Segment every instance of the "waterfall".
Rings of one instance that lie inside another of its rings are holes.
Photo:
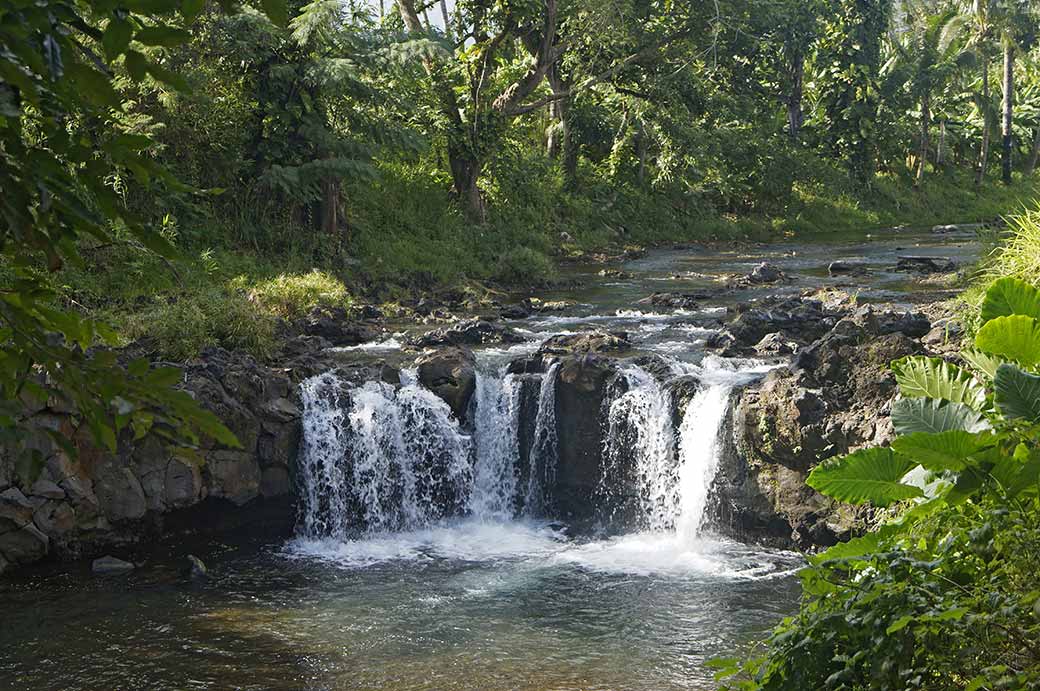
[[[555,392],[559,363],[553,363],[542,376],[539,392],[533,439],[527,461],[528,473],[528,483],[524,500],[524,512],[529,516],[543,516],[549,502],[549,495],[551,484],[555,479],[558,458],[555,403],[556,399]]]
[[[728,412],[732,384],[714,383],[697,393],[688,403],[679,428],[679,449],[678,490],[679,502],[674,526],[681,538],[695,538],[702,526],[710,488],[718,471],[719,461],[719,439],[725,417]]]
[[[304,536],[346,539],[358,534],[424,528],[442,519],[467,515],[483,521],[508,521],[518,513],[537,518],[551,517],[559,453],[556,414],[557,362],[536,380],[529,375],[511,375],[504,365],[485,362],[478,370],[471,408],[472,428],[463,428],[443,400],[420,384],[414,371],[404,370],[398,387],[378,380],[352,385],[331,372],[311,378],[300,385],[304,411],[299,476],[302,493],[300,530]],[[611,525],[623,525],[690,539],[702,528],[710,489],[719,465],[720,437],[733,387],[762,371],[708,358],[699,366],[671,363],[676,374],[695,374],[701,387],[688,401],[677,424],[671,386],[635,363],[625,365],[603,405],[599,487],[590,499]]]
[[[501,372],[496,376],[477,371],[474,407],[474,426],[475,460],[473,472],[473,486],[469,502],[469,512],[481,520],[502,520],[512,518],[518,481],[520,406],[521,387],[515,377]]]
[[[376,380],[348,390],[334,373],[322,374],[303,383],[304,423],[300,471],[305,491],[302,513],[302,531],[307,536],[344,538],[359,529],[372,532],[417,528],[458,512],[467,503],[472,481],[472,439],[461,431],[447,404],[415,381],[413,372],[404,375],[400,388]]]
[[[679,485],[676,479],[676,450],[675,435],[672,425],[672,396],[653,376],[637,365],[630,365],[622,371],[626,386],[624,392],[614,397],[609,403],[604,441],[604,470],[601,494],[608,496],[615,491],[611,486],[625,483],[628,462],[632,465],[631,471],[640,490],[639,504],[644,527],[657,531],[669,529],[673,526],[675,512],[679,502]]]

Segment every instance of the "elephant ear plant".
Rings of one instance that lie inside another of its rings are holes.
[[[714,660],[725,689],[1040,689],[1040,509],[1038,503],[1040,460],[1040,292],[1018,279],[1002,278],[989,287],[981,308],[982,325],[960,366],[936,358],[910,357],[891,364],[901,393],[890,412],[896,436],[889,447],[866,448],[816,466],[807,484],[837,501],[878,506],[881,523],[876,530],[812,557],[801,574],[804,595],[798,614],[785,620],[770,637],[765,654],[747,661]]]

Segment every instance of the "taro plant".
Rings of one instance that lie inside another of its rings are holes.
[[[981,310],[981,323],[972,347],[962,353],[963,366],[929,357],[910,357],[891,364],[901,392],[890,413],[896,436],[889,447],[866,448],[815,467],[807,484],[837,501],[878,506],[881,525],[874,531],[812,557],[801,575],[804,594],[799,613],[783,622],[769,639],[767,653],[746,662],[715,660],[726,689],[1040,689],[1040,512],[1038,494],[1040,459],[1040,291],[1017,278],[1001,278],[988,289]]]

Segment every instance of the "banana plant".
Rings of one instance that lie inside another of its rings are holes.
[[[1040,291],[1017,278],[1000,278],[989,287],[981,307],[982,326],[975,335],[973,347],[961,353],[964,367],[940,359],[919,356],[902,359],[891,363],[901,397],[892,405],[892,422],[897,435],[889,447],[867,448],[817,466],[808,477],[808,484],[821,493],[842,502],[888,507],[900,503],[912,503],[911,511],[901,512],[886,528],[889,533],[942,506],[972,500],[986,493],[1002,501],[1013,501],[1038,490],[1040,472],[1040,334]],[[838,545],[814,560],[850,557],[848,545]]]

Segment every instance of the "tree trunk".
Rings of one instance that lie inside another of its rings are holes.
[[[484,201],[478,183],[482,170],[483,163],[471,155],[455,146],[449,144],[448,150],[449,162],[453,180],[453,190],[462,205],[467,219],[475,223],[483,223],[486,219]]]
[[[804,115],[802,107],[804,72],[804,58],[800,51],[795,51],[792,56],[790,68],[790,90],[787,97],[787,108],[789,135],[793,141],[798,141],[800,137],[800,131],[804,123]]]
[[[939,132],[939,139],[937,145],[935,164],[940,167],[944,166],[946,153],[946,119],[944,118],[940,121]]]
[[[930,101],[930,95],[927,91],[922,95],[921,102],[921,125],[920,142],[915,183],[915,186],[919,186],[924,177],[927,161],[930,143],[929,138],[929,132],[931,124]]]
[[[337,237],[339,233],[339,208],[340,182],[333,178],[327,178],[322,181],[322,196],[319,213],[320,229],[323,233],[331,237]]]
[[[547,143],[547,152],[550,157],[561,160],[565,189],[574,189],[577,184],[577,149],[573,139],[573,130],[571,120],[571,96],[563,96],[550,104],[550,114],[553,121]],[[554,96],[568,93],[573,85],[573,81],[562,76],[558,65],[554,65],[547,74],[549,85]]]
[[[1026,168],[1026,176],[1032,176],[1037,168],[1038,160],[1040,157],[1040,124],[1033,130],[1033,139],[1030,156]]]
[[[984,178],[988,162],[989,153],[990,127],[989,115],[990,109],[989,78],[989,71],[988,56],[983,55],[982,64],[982,89],[983,115],[984,121],[975,181],[976,185],[981,184]]]
[[[1002,130],[1002,181],[1006,184],[1010,184],[1012,180],[1012,140],[1013,100],[1014,96],[1013,88],[1014,46],[1010,40],[1006,40],[1004,48],[1003,75],[1003,107]]]
[[[639,186],[643,187],[645,181],[646,175],[647,160],[649,152],[649,139],[646,135],[644,128],[640,121],[636,134],[634,143],[636,156],[638,161],[637,174],[637,181]]]
[[[450,39],[452,36],[452,32],[450,23],[450,19],[446,3],[446,0],[440,0],[439,4],[443,22],[445,35]]]

